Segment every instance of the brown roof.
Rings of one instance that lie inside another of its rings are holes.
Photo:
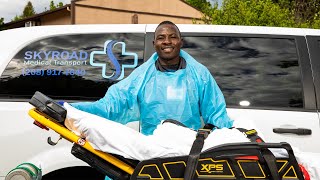
[[[46,15],[59,11],[63,10],[71,6],[71,4],[67,4],[63,6],[55,9],[53,10],[45,11],[41,13],[37,14],[34,15],[29,17],[25,18],[15,21],[13,21],[6,23],[0,26],[6,27],[4,26],[9,26],[14,24],[24,22],[33,20],[45,15]]]

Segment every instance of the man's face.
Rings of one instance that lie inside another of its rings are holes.
[[[173,60],[177,58],[179,58],[179,53],[183,43],[179,33],[179,30],[173,25],[167,24],[165,24],[158,27],[155,32],[155,38],[153,42],[154,48],[158,54],[159,55],[159,59],[167,61]]]

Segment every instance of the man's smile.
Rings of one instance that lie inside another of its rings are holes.
[[[168,53],[173,51],[174,47],[170,46],[165,46],[167,47],[163,47],[161,48],[163,51]]]

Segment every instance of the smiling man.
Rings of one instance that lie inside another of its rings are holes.
[[[171,119],[191,129],[198,130],[202,125],[200,117],[202,117],[205,124],[211,124],[219,128],[225,127],[230,128],[234,122],[227,116],[225,100],[222,93],[214,79],[206,67],[199,63],[185,51],[181,50],[183,43],[179,29],[175,24],[169,21],[164,21],[156,27],[153,43],[156,52],[143,64],[137,68],[126,78],[109,88],[105,96],[99,100],[95,102],[76,103],[72,104],[75,108],[124,124],[135,121],[140,121],[141,132],[146,135],[151,135],[158,125],[164,120]]]

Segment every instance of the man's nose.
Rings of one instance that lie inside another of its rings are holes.
[[[170,37],[166,37],[163,42],[165,44],[171,44],[171,38]]]

